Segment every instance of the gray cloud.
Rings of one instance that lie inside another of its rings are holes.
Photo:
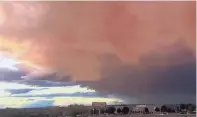
[[[21,84],[31,85],[31,86],[46,87],[52,87],[67,86],[73,86],[78,84],[73,82],[67,82],[66,81],[64,82],[55,81],[54,79],[57,77],[53,77],[53,80],[19,80],[17,82]],[[46,77],[45,75],[44,77]]]
[[[0,69],[0,81],[10,81],[17,80],[21,80],[21,77],[27,74],[26,72],[22,71],[14,71],[7,69],[2,69],[4,68]]]
[[[26,104],[22,107],[27,108],[34,108],[37,107],[35,108],[40,107],[48,107],[53,106],[54,101],[52,100],[41,100],[31,103]]]
[[[160,103],[158,102],[168,103],[195,102],[196,86],[196,60],[194,56],[192,51],[182,42],[178,42],[162,50],[161,49],[152,51],[148,54],[145,55],[140,58],[140,65],[129,65],[122,62],[120,58],[113,54],[106,54],[100,57],[99,59],[101,63],[101,78],[99,81],[95,81],[83,82],[85,81],[77,82],[71,82],[67,79],[72,77],[65,78],[65,82],[60,81],[57,79],[55,74],[43,76],[37,79],[44,79],[42,80],[19,80],[16,82],[23,84],[31,85],[41,87],[71,86],[80,84],[82,86],[87,86],[99,92],[98,94],[84,94],[78,93],[70,95],[64,94],[56,94],[44,95],[44,97],[67,96],[85,96],[89,97],[94,96],[104,96],[111,94],[113,94],[118,97],[124,99],[129,102],[144,103]],[[31,97],[30,95],[26,97]]]
[[[107,97],[107,95],[99,94],[100,93],[91,92],[83,93],[79,92],[77,93],[67,94],[66,92],[65,94],[59,93],[45,94],[33,95],[35,94],[30,95],[32,94],[26,95],[17,95],[12,97],[29,97],[27,98],[36,97],[47,97],[45,98],[49,97],[47,98],[58,97]]]
[[[119,96],[127,96],[127,100],[129,100],[128,96],[129,97],[138,98],[139,102],[149,103],[150,102],[174,102],[172,103],[181,102],[195,102],[196,86],[196,59],[191,50],[186,46],[182,43],[177,42],[163,51],[159,51],[155,50],[146,55],[141,57],[140,61],[140,65],[131,65],[125,64],[115,55],[110,54],[102,56],[100,59],[102,63],[102,78],[99,82],[89,83],[89,87],[96,89],[97,91],[110,93],[115,94]]]
[[[52,73],[54,72],[50,73],[52,72],[49,73],[44,75],[38,76],[32,76],[33,78],[32,79],[44,80],[53,81],[57,81],[61,82],[62,80],[66,82],[68,82],[72,80],[71,77],[72,76],[67,75],[61,76],[57,74],[59,73]],[[31,78],[27,78],[30,79],[31,79]],[[28,77],[28,75],[26,76]]]
[[[5,90],[11,93],[12,94],[20,94],[27,93],[35,89],[7,89],[9,90]]]

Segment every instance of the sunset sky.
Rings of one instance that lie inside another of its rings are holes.
[[[196,2],[141,2],[136,2],[1,2],[0,5],[0,108],[9,107],[39,107],[65,105],[76,103],[88,105],[95,101],[105,101],[108,103],[115,103],[119,101],[126,103],[195,103],[196,93]]]

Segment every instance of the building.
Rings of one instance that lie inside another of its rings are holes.
[[[102,108],[107,106],[107,103],[105,102],[92,102],[92,107],[97,107],[95,108],[99,107],[97,108]]]

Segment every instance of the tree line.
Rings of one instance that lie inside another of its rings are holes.
[[[51,117],[49,116],[56,117],[60,117],[58,116],[66,117],[64,116],[78,117],[78,115],[82,116],[83,117],[87,117],[90,113],[90,115],[94,115],[98,116],[100,114],[111,114],[116,115],[114,114],[123,115],[139,113],[147,114],[151,114],[154,112],[150,112],[148,107],[143,108],[141,111],[132,110],[134,109],[127,107],[129,106],[124,106],[121,108],[117,108],[116,110],[115,106],[110,106],[106,108],[102,108],[98,109],[99,108],[94,108],[90,110],[90,109],[83,105],[71,105],[69,106],[64,108],[63,111],[64,111],[66,115],[65,115],[61,112],[59,112],[55,114],[49,113],[51,114],[38,113],[35,115],[31,115],[31,113],[24,113],[26,112],[19,113],[13,116],[16,117]],[[163,105],[160,107],[155,107],[153,111],[156,112],[165,112],[172,113],[184,111],[191,112],[195,110],[196,109],[196,105],[190,104],[180,104],[179,106],[178,104],[176,108],[172,108],[165,105]]]
[[[113,106],[111,106],[105,109],[104,108],[98,109],[95,108],[91,110],[91,115],[99,115],[99,113],[102,114],[116,114],[116,110],[117,112],[117,113],[122,115],[129,114],[130,110],[128,107],[124,106],[123,108],[119,108],[117,109]]]
[[[161,108],[156,107],[155,110],[157,112],[166,112],[170,113],[173,112],[171,113],[176,112],[183,112],[181,111],[194,112],[192,111],[196,110],[196,105],[190,104],[182,104],[178,105],[176,108],[172,108],[165,106],[167,105],[162,105]]]
[[[113,106],[111,106],[105,109],[104,108],[98,109],[95,108],[90,111],[91,115],[107,114],[115,114],[124,115],[134,113],[138,113],[149,114],[154,113],[149,111],[149,108],[145,107],[142,111],[135,111],[131,109],[128,108],[130,107],[125,106],[122,108],[117,108],[117,109]],[[162,105],[159,109],[159,107],[155,107],[154,110],[154,112],[164,112],[173,113],[185,111],[189,112],[193,112],[196,108],[196,106],[192,104],[181,104],[179,105],[175,108],[167,107],[166,105]]]

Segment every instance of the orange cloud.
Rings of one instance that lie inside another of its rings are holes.
[[[19,2],[17,8],[14,2],[6,2],[8,3],[0,7],[3,7],[5,12],[5,22],[0,26],[0,33],[6,40],[1,37],[0,41],[3,46],[1,49],[5,48],[14,54],[19,53],[18,59],[40,66],[48,67],[57,71],[61,74],[69,73],[73,78],[75,80],[100,80],[100,62],[99,57],[107,53],[114,54],[118,56],[126,64],[138,64],[140,56],[141,56],[163,45],[170,45],[179,40],[184,40],[187,46],[195,50],[195,2],[59,2],[55,3],[47,2],[36,2],[29,4],[26,2]]]

